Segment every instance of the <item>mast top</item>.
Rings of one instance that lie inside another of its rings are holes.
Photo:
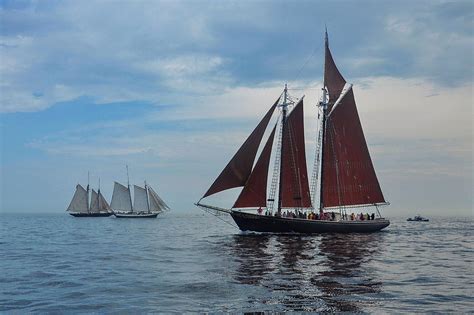
[[[127,177],[127,186],[129,187],[130,186],[129,182],[129,178],[128,165],[126,165]]]
[[[327,46],[328,42],[328,36],[327,27],[325,23],[325,43]]]
[[[282,110],[286,110],[288,106],[288,92],[287,83],[285,83],[284,92],[284,99],[282,105],[281,103],[281,107],[284,109]]]

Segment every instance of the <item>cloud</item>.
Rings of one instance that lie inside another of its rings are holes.
[[[157,104],[182,104],[186,97],[225,93],[228,88],[260,86],[267,83],[300,80],[311,82],[321,77],[322,61],[322,22],[328,14],[337,11],[336,20],[329,24],[331,47],[339,65],[354,76],[395,76],[403,78],[429,79],[438,84],[457,85],[472,81],[472,57],[473,53],[472,28],[472,7],[469,2],[418,2],[409,4],[412,10],[406,11],[407,2],[387,3],[383,6],[366,3],[329,3],[324,5],[305,2],[288,3],[244,2],[208,3],[183,1],[127,2],[90,1],[86,2],[46,2],[26,1],[19,5],[3,3],[0,12],[2,23],[0,38],[1,111],[6,112],[42,110],[59,102],[87,95],[99,103],[105,103],[141,100]],[[314,55],[302,70],[302,65],[309,55]],[[66,87],[68,92],[58,91],[58,87]]]
[[[101,173],[104,182],[113,180],[125,163],[132,166],[137,178],[146,178],[151,182],[162,183],[164,177],[169,182],[165,190],[171,197],[179,195],[178,208],[187,208],[186,200],[196,200],[222,169],[282,90],[278,83],[268,86],[249,88],[237,87],[217,96],[212,95],[204,97],[194,106],[172,107],[164,108],[151,105],[89,105],[80,109],[84,115],[73,119],[78,122],[73,125],[67,120],[64,125],[54,122],[59,129],[46,132],[33,129],[26,148],[45,154],[48,160],[67,160],[66,170],[77,163],[86,164],[78,169],[92,168]],[[430,196],[434,212],[438,205],[456,204],[458,209],[469,207],[467,197],[458,195],[470,185],[472,170],[472,109],[470,103],[464,100],[473,98],[471,86],[441,89],[429,81],[417,80],[404,80],[388,77],[378,78],[370,77],[354,79],[354,91],[362,124],[373,160],[382,188],[395,209],[406,210],[413,198],[405,200],[405,189],[430,195],[426,191],[427,187],[439,192],[441,183],[437,179],[442,177],[451,187],[445,187],[446,195]],[[298,82],[289,84],[291,94],[297,98],[307,91],[305,99],[305,117],[308,170],[312,169],[316,134],[315,105],[319,90],[291,90]],[[50,121],[44,115],[52,115],[62,107],[72,106],[67,104],[46,110],[38,119],[42,121]],[[231,192],[216,199],[224,205],[232,202],[235,192]],[[193,183],[184,193],[181,188],[183,182]],[[102,115],[114,108],[118,110],[115,116]],[[87,117],[102,117],[88,123]],[[12,165],[13,161],[10,156],[4,165]],[[426,184],[417,186],[424,177]],[[82,176],[77,172],[69,176]],[[437,94],[427,98],[435,90]],[[365,83],[361,89],[359,82]]]

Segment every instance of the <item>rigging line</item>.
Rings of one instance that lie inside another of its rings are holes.
[[[313,170],[311,180],[311,186],[310,190],[312,201],[313,208],[316,203],[317,193],[319,186],[318,182],[321,164],[320,166],[322,139],[323,128],[322,127],[322,119],[319,118],[321,111],[320,107],[318,110],[318,121],[317,119],[318,125],[317,136],[317,140],[314,159]]]
[[[237,226],[227,221],[220,217],[209,212],[205,210],[207,212],[213,215],[220,220],[229,225],[235,228],[240,229]]]
[[[300,79],[302,72],[311,59],[316,53],[320,48],[319,45],[316,45],[298,72],[296,76],[295,81],[298,81]]]
[[[239,228],[235,225],[225,220],[214,213],[212,211],[205,208],[201,206],[199,206],[199,208],[207,213],[212,215],[216,217],[216,218],[233,227],[238,229]]]
[[[320,88],[318,88],[319,83],[318,85],[308,85],[308,87],[301,87],[293,88],[289,88],[287,89],[293,91],[298,90],[305,90],[303,91],[310,90],[320,90]]]
[[[274,156],[274,160],[272,179],[270,190],[270,194],[268,195],[267,204],[267,208],[273,213],[275,198],[276,190],[279,180],[280,159],[281,153],[280,151],[282,138],[282,124],[278,122],[280,122],[280,118],[282,114],[280,111],[276,124],[276,128],[278,125],[277,137],[275,137],[274,144],[276,143]]]
[[[329,133],[330,131],[331,144],[334,158],[335,158],[336,181],[339,205],[339,208],[341,212],[342,201],[343,203],[343,198],[341,193],[341,189],[340,184],[341,186],[339,175],[339,161],[337,156],[336,155],[336,149],[334,143],[335,139],[337,135],[333,124],[330,124]]]
[[[294,140],[293,127],[291,123],[289,123],[288,126],[288,134],[290,147],[292,172],[292,190],[297,189],[296,195],[294,190],[293,193],[293,198],[300,198],[298,202],[300,207],[294,207],[297,208],[302,208],[302,191],[300,183],[300,179],[298,169],[296,163],[295,156],[295,152],[293,144]]]

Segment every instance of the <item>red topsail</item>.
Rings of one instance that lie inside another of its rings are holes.
[[[325,55],[324,78],[324,84],[328,91],[329,95],[329,99],[328,110],[330,111],[333,105],[341,93],[346,83],[345,79],[343,77],[340,73],[333,59],[329,46],[327,38],[327,34],[326,33],[325,48]]]
[[[269,110],[254,130],[246,140],[227,165],[208,190],[203,197],[203,198],[224,190],[241,186],[244,186],[250,176],[252,168],[260,143],[270,119],[278,103],[279,98]]]
[[[282,207],[295,207],[300,208],[307,207],[311,207],[311,201],[307,173],[305,150],[304,130],[303,107],[303,99],[295,107],[286,120],[285,133],[283,136],[282,169],[282,178],[280,179],[282,187],[281,192]]]

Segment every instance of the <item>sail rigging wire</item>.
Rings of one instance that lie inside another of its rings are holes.
[[[272,213],[274,209],[276,191],[279,179],[279,175],[281,150],[282,130],[283,125],[279,124],[281,113],[281,111],[278,117],[274,128],[278,127],[278,136],[276,141],[277,143],[275,153],[273,169],[272,180],[270,188],[270,192],[267,199],[267,209],[269,209]]]
[[[341,209],[363,208],[372,207],[389,206],[390,204],[390,202],[379,202],[381,203],[365,204],[347,205],[341,205],[326,207],[323,208],[326,210],[337,209]]]
[[[339,161],[335,151],[334,140],[336,137],[336,132],[334,127],[329,117],[328,118],[328,123],[330,126],[329,131],[329,135],[331,140],[331,144],[334,161],[335,165],[336,175],[336,182],[338,196],[339,206],[339,208],[342,215],[342,209],[341,207],[343,203],[343,200],[340,187],[339,166]]]
[[[232,223],[225,220],[219,215],[216,213],[230,214],[230,210],[225,209],[213,206],[212,206],[201,204],[198,202],[194,204],[205,212],[214,216],[225,223],[235,228],[239,229],[238,226]],[[213,211],[214,209],[214,213]]]
[[[321,109],[320,107],[318,110],[318,125],[319,127],[317,133],[317,141],[315,151],[315,155],[314,159],[313,170],[311,180],[310,192],[312,197],[312,202],[313,208],[317,203],[317,199],[318,195],[317,191],[319,186],[318,182],[320,170],[321,146],[322,148],[322,133],[323,135],[322,120],[320,119]]]
[[[309,62],[316,54],[321,49],[320,45],[315,45],[315,46],[312,51],[307,58],[303,64],[300,68],[295,78],[295,81],[298,81],[301,77],[302,72]]]
[[[299,205],[300,207],[295,207],[297,208],[301,208],[301,190],[302,191],[300,182],[299,173],[296,164],[295,156],[294,155],[295,151],[293,139],[293,126],[290,124],[288,124],[288,135],[290,147],[291,164],[293,189],[292,190],[297,187],[297,196],[293,190],[293,198],[296,199],[299,197]]]

